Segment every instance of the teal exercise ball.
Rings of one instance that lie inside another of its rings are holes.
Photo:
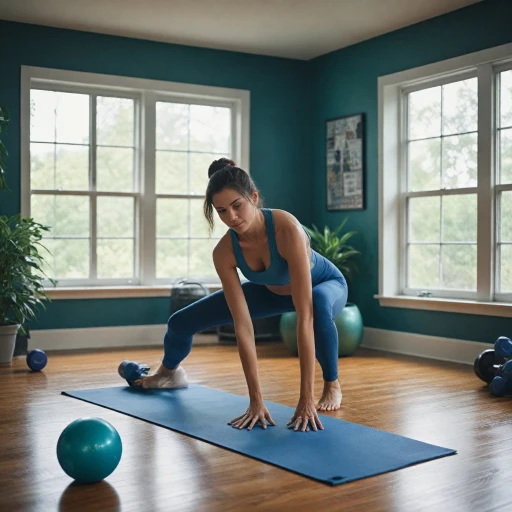
[[[359,309],[354,303],[347,303],[343,310],[341,312],[334,320],[338,333],[338,355],[341,357],[353,355],[362,342],[364,331],[363,319]]]
[[[292,355],[298,356],[297,337],[297,317],[296,312],[286,312],[281,315],[279,327],[280,333],[283,341]]]
[[[341,357],[353,355],[362,342],[364,331],[363,319],[359,309],[355,303],[347,303],[343,310],[334,320],[338,333],[338,355]],[[280,333],[283,341],[292,355],[298,356],[297,337],[297,317],[296,312],[288,312],[281,315],[279,327]]]
[[[60,435],[57,445],[57,458],[64,472],[79,483],[92,483],[101,481],[112,473],[119,464],[122,453],[122,442],[117,430],[108,422],[100,418],[84,417],[76,420],[69,424]]]

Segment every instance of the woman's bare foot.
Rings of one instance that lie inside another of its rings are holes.
[[[184,368],[180,366],[178,368],[171,370],[167,369],[162,363],[155,374],[138,380],[133,383],[145,389],[167,389],[188,387],[188,382]]]
[[[338,380],[330,382],[324,381],[324,387],[322,395],[316,407],[317,411],[333,411],[339,409],[341,404],[342,398],[342,394],[340,385]]]

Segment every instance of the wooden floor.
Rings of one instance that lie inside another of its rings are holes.
[[[0,365],[0,509],[8,511],[133,511],[323,511],[338,510],[411,512],[420,510],[456,512],[512,510],[512,398],[492,398],[469,366],[394,355],[362,349],[353,357],[340,359],[340,372],[344,398],[341,410],[330,414],[342,419],[457,450],[458,454],[371,478],[331,487],[272,466],[115,412],[60,395],[61,390],[123,385],[117,374],[118,363],[124,359],[144,361],[156,367],[161,357],[161,349],[124,350],[49,354],[49,363],[43,373],[29,373],[23,358],[8,365]],[[117,470],[102,483],[77,486],[61,469],[55,455],[58,437],[67,424],[82,416],[99,416],[114,424],[123,441],[123,455]],[[195,346],[185,365],[191,381],[238,394],[245,394],[245,383],[235,346]],[[265,399],[296,407],[299,381],[298,360],[289,356],[282,343],[258,344],[261,378]],[[317,370],[317,393],[321,388],[321,377]]]

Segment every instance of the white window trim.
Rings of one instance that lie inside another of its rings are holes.
[[[405,225],[401,215],[402,208],[400,190],[402,176],[400,172],[401,159],[400,148],[403,109],[401,108],[403,89],[410,90],[418,85],[449,79],[449,75],[457,76],[467,72],[492,68],[498,70],[512,61],[512,43],[378,78],[378,118],[379,214],[379,289],[374,298],[378,299],[381,306],[495,316],[512,317],[512,303],[492,302],[493,291],[491,287],[492,274],[484,275],[479,270],[477,287],[486,291],[474,300],[465,300],[449,298],[434,298],[407,296],[402,293],[404,265],[402,261]],[[486,137],[486,143],[479,146],[486,149],[479,152],[478,162],[479,174],[479,206],[492,210],[489,205],[494,193],[492,177],[494,170],[493,153],[494,129],[487,133],[493,119],[492,98],[493,84],[490,80],[479,81],[479,98],[487,97],[485,104],[479,104],[479,138]],[[486,268],[493,269],[489,261],[490,255],[486,248],[491,246],[493,219],[487,218],[484,225],[478,225],[479,240],[478,261],[488,260]]]
[[[21,67],[21,96],[20,113],[21,135],[21,212],[23,216],[30,216],[30,91],[33,85],[48,87],[55,83],[62,90],[89,92],[92,87],[96,93],[100,90],[117,96],[142,97],[141,128],[142,132],[140,136],[144,141],[140,158],[142,166],[151,172],[144,172],[145,181],[140,185],[144,194],[155,195],[153,174],[155,155],[155,134],[150,130],[144,130],[145,126],[154,125],[155,105],[157,101],[167,101],[230,104],[233,114],[233,128],[236,134],[233,138],[232,156],[249,173],[250,123],[250,91],[246,90],[109,75],[26,66]],[[139,254],[144,263],[140,268],[139,284],[131,286],[78,286],[46,289],[48,295],[53,298],[94,298],[148,296],[166,296],[173,285],[156,279],[154,266],[155,248],[155,230],[151,223],[144,223],[144,218],[153,214],[147,208],[155,208],[154,201],[143,200],[146,211],[141,212],[140,238],[139,251],[144,251],[144,255]],[[218,289],[220,282],[217,280],[207,283],[213,289]]]

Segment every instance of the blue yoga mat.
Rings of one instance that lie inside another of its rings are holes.
[[[277,426],[269,426],[265,431],[260,425],[251,431],[236,429],[227,425],[228,421],[242,414],[248,406],[248,398],[199,385],[190,385],[189,388],[170,390],[142,390],[126,386],[63,392],[64,395],[86,401],[196,438],[330,485],[336,485],[384,473],[456,453],[452,450],[320,414],[324,430],[315,432],[296,432],[286,427],[294,412],[294,408],[271,402],[266,402],[267,407]]]

